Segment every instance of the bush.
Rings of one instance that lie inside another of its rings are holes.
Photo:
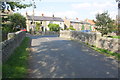
[[[11,21],[11,26],[13,31],[17,31],[17,26],[19,26],[19,28],[26,28],[26,18],[20,14],[19,13],[15,13],[13,14],[8,16],[10,23]]]
[[[72,30],[77,30],[75,29],[74,29],[72,25],[69,25],[71,26],[67,29]]]
[[[41,24],[37,22],[36,25],[35,29],[37,30],[35,31],[40,31],[41,30],[40,25],[41,27]]]
[[[52,31],[56,31],[56,32],[60,31],[60,26],[58,24],[54,24],[50,23],[48,26],[51,32]]]

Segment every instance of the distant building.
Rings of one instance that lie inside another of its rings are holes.
[[[95,22],[92,20],[88,19],[84,20],[92,25],[95,25]]]
[[[70,25],[74,26],[72,27],[78,31],[83,30],[88,30],[95,31],[94,24],[95,24],[92,20],[88,20],[82,21],[77,18],[75,19],[70,19],[64,18],[66,19],[62,19],[64,20],[64,23],[67,29],[68,27],[69,29]]]
[[[44,16],[44,14],[41,15],[43,16],[34,16],[34,21],[35,27],[37,22],[41,24],[42,26],[41,27],[43,31],[49,31],[49,29],[48,24],[51,23],[55,24],[59,24],[60,28],[63,29],[64,29],[64,23],[63,19],[62,19],[58,17],[54,17],[54,15],[51,17]],[[33,16],[29,16],[27,13],[26,16],[27,22],[26,20],[27,27],[27,31],[31,30],[30,29],[30,26],[33,24],[31,24],[33,20]]]
[[[78,18],[74,19],[69,19],[65,18],[64,20],[63,18],[66,29],[70,27],[72,25],[74,29],[79,30],[81,30],[81,27],[82,23],[79,19],[78,21]]]
[[[89,23],[89,29],[93,31],[97,31],[95,29],[95,22],[94,21],[89,19],[85,19],[85,22]]]

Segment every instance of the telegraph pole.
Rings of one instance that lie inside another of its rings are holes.
[[[120,0],[116,0],[116,1],[118,4],[118,24],[120,24]]]
[[[120,0],[116,0],[116,1],[118,4],[118,16],[117,20],[118,30],[117,35],[120,35]]]
[[[32,17],[32,34],[34,34],[35,28],[34,15],[35,14],[34,11],[35,7],[36,9],[35,1],[33,0],[32,1],[33,12]]]

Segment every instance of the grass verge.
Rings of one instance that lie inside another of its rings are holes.
[[[69,40],[77,41],[84,44],[89,47],[98,52],[101,54],[105,55],[109,57],[111,57],[119,61],[120,61],[120,53],[115,53],[111,51],[109,51],[105,49],[97,48],[96,46],[92,45],[91,45],[88,43],[82,42],[77,40],[71,39]]]
[[[91,48],[101,53],[102,54],[103,54],[109,57],[113,57],[115,59],[120,60],[120,53],[116,53],[109,51],[105,49],[98,48],[94,46],[91,46]]]
[[[120,39],[120,36],[108,36],[111,38],[115,38]]]
[[[13,53],[7,61],[3,64],[2,69],[2,78],[25,78],[27,74],[28,70],[27,72],[28,66],[28,60],[29,46],[30,38],[29,37],[25,37],[25,38],[22,42],[19,47],[17,47]]]

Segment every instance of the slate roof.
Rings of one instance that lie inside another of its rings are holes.
[[[74,20],[70,20],[71,23],[75,23],[86,24],[91,24],[85,21],[75,20]]]
[[[62,19],[58,17],[52,17],[40,16],[34,16],[34,20],[37,21],[58,21],[63,22],[63,19]],[[28,20],[32,20],[32,16],[27,16]]]

